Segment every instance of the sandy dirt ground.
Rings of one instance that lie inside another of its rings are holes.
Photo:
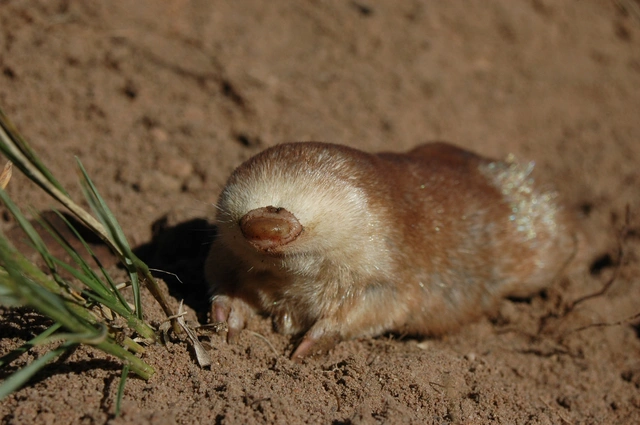
[[[215,364],[200,370],[183,340],[150,346],[144,357],[158,372],[148,382],[132,377],[125,388],[122,416],[113,416],[120,367],[117,361],[92,349],[79,348],[38,375],[31,384],[0,402],[0,424],[241,424],[245,423],[624,424],[640,423],[640,320],[628,320],[640,312],[640,3],[636,0],[335,1],[155,0],[92,2],[69,0],[0,0],[0,104],[73,196],[79,198],[74,155],[83,162],[135,246],[151,266],[179,274],[183,284],[167,277],[165,288],[174,307],[185,298],[191,321],[207,322],[206,290],[202,281],[202,261],[212,234],[213,205],[228,174],[242,161],[266,147],[285,141],[314,140],[341,143],[363,149],[402,151],[429,140],[445,140],[494,158],[511,154],[535,161],[538,172],[555,182],[580,231],[581,249],[565,276],[540,295],[525,301],[504,300],[497,313],[444,338],[421,340],[391,336],[343,342],[327,354],[296,364],[287,359],[296,342],[273,331],[269,318],[256,318],[232,346],[216,335],[203,336]],[[0,355],[44,329],[48,322],[30,311],[1,309],[0,314]],[[22,176],[15,176],[8,190],[22,205],[44,210],[56,206]],[[567,306],[580,297],[598,290],[615,276],[608,291],[567,311]],[[157,325],[164,319],[153,299],[145,300],[147,318]],[[30,363],[43,352],[35,350],[19,358],[14,367]],[[4,213],[2,230],[15,225]]]

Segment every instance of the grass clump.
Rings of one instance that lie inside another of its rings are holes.
[[[139,341],[155,341],[157,331],[144,321],[140,294],[142,281],[159,303],[168,317],[175,317],[148,268],[133,252],[120,226],[79,161],[80,181],[84,195],[95,216],[86,211],[73,201],[65,190],[31,149],[5,115],[0,110],[0,152],[10,161],[0,179],[0,200],[16,220],[46,265],[45,273],[13,246],[4,234],[0,234],[0,305],[11,307],[22,306],[31,308],[51,319],[53,325],[36,337],[0,358],[0,368],[4,368],[31,348],[45,345],[49,351],[28,365],[8,376],[0,385],[0,400],[27,383],[34,374],[58,357],[81,344],[90,345],[122,360],[123,368],[116,408],[118,412],[124,383],[128,373],[132,372],[144,379],[149,379],[156,371],[136,355],[145,350]],[[133,292],[133,305],[129,304],[121,292],[122,286],[115,283],[77,230],[62,214],[58,213],[96,263],[90,266],[56,228],[41,218],[39,222],[73,260],[68,264],[53,255],[32,224],[13,202],[4,189],[11,176],[11,163],[53,198],[60,202],[76,218],[94,233],[117,255],[128,274],[128,280]]]

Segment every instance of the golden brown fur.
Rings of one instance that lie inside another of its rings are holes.
[[[532,165],[488,160],[445,143],[425,144],[405,154],[369,154],[343,146],[320,143],[294,143],[275,146],[248,160],[233,172],[218,202],[218,236],[212,246],[205,271],[213,290],[214,320],[228,320],[231,335],[244,327],[247,317],[255,311],[272,315],[279,331],[290,334],[307,333],[293,356],[303,356],[313,351],[319,342],[375,335],[390,331],[432,335],[450,331],[490,310],[501,296],[530,296],[552,281],[569,259],[575,246],[563,210],[557,205],[555,193],[532,181]],[[270,215],[259,224],[278,222],[280,211],[286,212],[284,228],[303,226],[300,233],[269,244],[269,251],[249,242],[239,227],[242,219]]]

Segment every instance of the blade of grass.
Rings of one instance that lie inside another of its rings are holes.
[[[132,285],[136,313],[141,320],[142,318],[142,309],[140,295],[140,289],[136,269],[132,259],[133,253],[120,226],[112,213],[98,192],[95,186],[89,177],[81,162],[76,158],[80,170],[82,175],[81,180],[81,185],[85,196],[94,212],[98,217],[108,234],[123,254],[122,259],[128,272]]]
[[[89,245],[85,240],[77,229],[67,219],[63,214],[56,210],[53,210],[74,234],[92,258],[100,270],[110,289],[118,298],[121,304],[122,304],[130,311],[129,305],[120,292],[111,278],[109,274],[102,265],[100,260],[94,253]],[[94,275],[96,280],[100,280],[97,276],[80,255],[76,253],[74,249],[56,232],[56,233],[61,241],[59,243],[64,246],[69,247],[67,251],[77,264],[81,266],[85,272]]]
[[[143,320],[138,275],[142,275],[152,293],[167,315],[171,316],[171,310],[146,265],[134,255],[119,224],[99,194],[78,160],[83,177],[81,184],[87,200],[99,217],[100,222],[70,199],[66,191],[31,149],[5,115],[0,110],[0,151],[10,160],[0,178],[0,186],[4,187],[10,178],[12,163],[50,195],[64,205],[83,223],[105,242],[120,259],[127,269],[133,289],[136,308],[134,313],[102,265],[96,261],[103,275],[104,281],[53,226],[46,222],[41,223],[74,260],[75,268],[52,255],[38,233],[4,192],[0,189],[0,198],[14,216],[49,268],[51,276],[47,275],[14,248],[0,232],[0,302],[9,301],[13,304],[29,306],[55,321],[54,326],[16,350],[0,359],[0,367],[35,345],[60,340],[65,342],[26,367],[12,374],[0,387],[0,399],[26,383],[38,370],[65,351],[79,344],[91,345],[120,359],[124,364],[117,404],[118,412],[126,377],[130,370],[147,380],[154,372],[152,368],[125,348],[140,352],[144,349],[114,327],[110,335],[108,327],[95,316],[90,309],[94,303],[98,303],[108,317],[114,312],[124,317],[130,327],[144,337],[155,338],[155,332]],[[86,290],[75,289],[70,282],[58,273],[59,268],[67,271],[87,286]],[[98,260],[87,244],[64,217],[62,217],[93,258]],[[68,333],[57,332],[63,327]]]
[[[37,372],[49,363],[72,347],[77,344],[70,342],[65,342],[56,348],[48,352],[25,367],[17,371],[8,377],[0,386],[0,401],[8,395],[25,385]]]
[[[25,233],[29,238],[34,248],[42,257],[54,278],[55,284],[47,286],[47,289],[59,295],[72,295],[79,298],[79,290],[73,287],[58,275],[55,259],[50,255],[49,251],[44,242],[31,223],[25,217],[3,189],[0,189],[0,199],[9,210]],[[46,275],[42,274],[38,274],[38,281],[49,285],[50,281],[48,278],[43,279]]]
[[[4,113],[0,109],[0,151],[30,179],[42,188],[47,193],[66,207],[81,221],[91,229],[102,239],[109,245],[113,245],[109,239],[105,230],[101,224],[93,217],[69,198],[68,194],[47,168],[40,161]],[[118,247],[112,246],[116,251]]]
[[[88,298],[111,309],[126,319],[128,326],[133,329],[143,338],[153,340],[155,337],[155,331],[144,322],[133,315],[127,302],[117,290],[112,291],[105,285],[84,260],[47,222],[41,221],[43,226],[77,263],[81,266],[82,270],[78,270],[70,265],[54,257],[49,255],[49,257],[54,264],[65,270],[96,293],[82,291],[83,295]],[[75,233],[78,238],[82,241],[87,249],[90,250],[88,245],[65,218],[65,221]],[[103,268],[103,273],[107,276],[109,275]],[[15,209],[14,214],[19,213],[19,210]],[[111,280],[111,285],[115,288]]]
[[[129,366],[125,365],[122,370],[121,377],[119,382],[117,394],[116,398],[115,415],[116,417],[120,415],[121,408],[121,404],[124,393],[124,389],[128,375],[129,371]]]
[[[39,159],[14,126],[1,109],[0,111],[0,138],[7,143],[0,144],[0,151],[22,171],[26,175],[32,180],[38,184],[53,197],[57,199],[56,194],[51,190],[53,189],[68,197],[67,193],[61,185]]]
[[[4,236],[0,235],[0,258],[3,260],[1,265],[5,268],[4,273],[0,273],[0,286],[6,291],[10,291],[13,297],[19,299],[21,305],[25,305],[28,301],[20,291],[15,289],[22,280],[28,280],[29,284],[39,286],[50,293],[58,297],[64,303],[66,308],[72,312],[77,316],[90,323],[94,323],[97,321],[90,311],[77,303],[77,299],[73,298],[62,288],[55,281],[50,278],[21,254],[8,244]],[[14,275],[12,276],[7,268],[8,262],[14,270]]]
[[[55,324],[46,329],[46,330],[37,336],[28,341],[21,346],[11,351],[2,357],[0,359],[0,368],[10,363],[26,352],[30,349],[38,345],[55,332],[62,326],[56,322]]]
[[[129,248],[126,256],[118,242],[111,238],[104,225],[70,199],[67,193],[38,158],[18,132],[5,114],[0,109],[0,150],[33,181],[72,212],[77,218],[103,240],[121,260],[125,265],[128,263],[133,265],[144,279],[150,291],[168,317],[172,317],[173,313],[147,266],[134,255]],[[141,306],[137,303],[136,313],[142,316]],[[179,327],[174,322],[174,331],[179,332]],[[130,280],[137,282],[139,277],[135,276]],[[86,172],[82,167],[82,174],[88,177]],[[97,193],[94,186],[92,192]],[[124,241],[127,246],[125,237],[120,242]],[[112,216],[114,223],[118,222]],[[121,237],[125,235],[120,231]]]
[[[10,288],[0,285],[0,306],[9,307],[18,307],[24,305],[24,300],[20,299],[14,295],[13,291]],[[7,275],[6,271],[0,269],[0,280],[6,277]]]
[[[0,189],[0,199],[14,217],[20,226],[21,227],[45,262],[48,268],[53,272],[55,272],[55,265],[48,252],[46,245],[31,223],[26,218],[8,195],[4,189]]]
[[[82,334],[76,333],[64,333],[60,332],[49,337],[45,342],[53,342],[62,341],[73,342],[79,344],[92,345],[96,345],[106,340],[108,335],[108,329],[106,325],[100,324],[100,330],[93,329],[93,328],[86,333]]]
[[[47,289],[47,287],[56,288],[56,284],[45,275],[43,281],[50,280],[45,286],[42,282],[34,282],[34,275],[41,275],[42,272],[26,260],[23,256],[10,246],[5,238],[0,237],[0,257],[7,274],[0,274],[0,286],[11,289],[17,298],[23,300],[25,305],[32,307],[61,325],[69,331],[76,334],[85,335],[93,331],[95,335],[101,331],[95,327],[96,319],[89,311],[75,303],[65,300],[62,296]],[[109,336],[106,340],[95,343],[96,347],[119,358],[131,367],[132,371],[147,380],[154,372],[153,368],[122,347],[116,344]]]
[[[122,230],[114,216],[99,193],[88,175],[81,162],[77,160],[83,178],[81,182],[86,198],[94,211],[103,222],[103,225],[108,231],[117,245],[121,254],[123,262],[130,273],[130,277],[134,292],[134,299],[136,302],[136,312],[141,311],[141,307],[139,298],[138,273],[143,276],[151,293],[161,306],[168,317],[172,317],[173,313],[169,306],[167,301],[150,272],[147,265],[136,256],[131,249]],[[174,330],[178,327],[174,325]]]
[[[54,239],[66,252],[77,265],[80,269],[79,270],[72,266],[54,257],[53,259],[55,263],[62,267],[104,299],[110,300],[111,303],[119,303],[130,313],[132,312],[122,294],[114,286],[110,286],[102,281],[98,274],[94,272],[84,259],[69,242],[65,240],[58,230],[45,220],[39,220],[40,224],[45,228]],[[101,266],[98,259],[93,253],[90,247],[75,228],[59,212],[55,211],[82,244],[103,272],[103,275],[109,276]]]

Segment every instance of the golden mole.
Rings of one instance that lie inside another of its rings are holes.
[[[212,320],[228,322],[229,338],[242,329],[249,316],[257,312],[272,315],[277,330],[285,334],[306,333],[291,357],[297,359],[340,340],[392,332],[433,336],[450,331],[492,309],[503,296],[527,297],[550,284],[574,254],[574,236],[555,192],[532,179],[533,164],[490,160],[445,143],[427,143],[404,154],[388,153],[371,154],[335,144],[309,142],[276,145],[249,159],[232,173],[218,201],[217,232],[206,263],[206,276],[212,288]]]

